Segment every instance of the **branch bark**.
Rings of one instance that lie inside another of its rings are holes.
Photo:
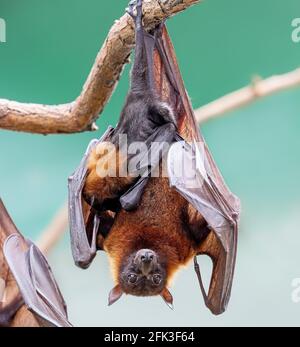
[[[117,84],[125,64],[128,63],[130,54],[134,44],[134,25],[130,16],[126,13],[113,25],[97,57],[79,97],[73,102],[62,105],[45,105],[21,103],[4,99],[0,99],[0,128],[9,130],[43,134],[73,133],[91,130],[96,130],[95,120],[98,118],[112,94]],[[184,10],[194,4],[198,3],[201,0],[144,0],[144,21],[146,29],[151,29],[163,20]]]
[[[204,122],[222,115],[228,112],[233,111],[254,102],[259,99],[284,90],[300,87],[300,68],[285,74],[270,77],[264,80],[255,78],[251,85],[224,96],[196,110],[195,115],[198,123],[202,123]]]

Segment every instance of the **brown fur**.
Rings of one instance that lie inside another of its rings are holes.
[[[200,231],[198,240],[191,236],[207,226],[202,216],[180,195],[170,187],[168,178],[159,177],[150,179],[141,200],[140,205],[135,211],[128,212],[121,210],[116,216],[115,221],[106,239],[98,236],[98,247],[105,250],[108,254],[111,263],[114,280],[118,285],[118,278],[122,264],[128,256],[142,248],[149,248],[157,252],[167,262],[167,283],[169,283],[176,271],[191,260],[196,254],[198,250],[196,246],[203,235]],[[88,174],[83,193],[90,197],[94,197],[100,201],[107,199],[115,198],[119,193],[127,190],[133,181],[133,177],[118,177],[120,171],[119,166],[125,164],[125,159],[118,153],[114,153],[108,143],[103,143],[91,152],[88,163]],[[106,171],[110,165],[113,171],[117,177],[99,177],[97,172],[103,165]]]
[[[142,198],[140,206],[136,211],[128,212],[122,210],[118,215],[114,224],[109,234],[104,243],[104,248],[109,255],[111,261],[114,279],[118,284],[118,274],[123,260],[133,252],[142,248],[149,248],[155,251],[166,259],[167,265],[167,283],[169,283],[174,274],[181,266],[185,265],[192,259],[196,252],[194,245],[185,226],[184,220],[187,218],[188,202],[175,191],[169,187],[169,182],[167,178],[151,178]]]
[[[41,325],[32,313],[27,309],[25,305],[23,305],[17,312],[10,326],[11,327],[31,327],[29,328],[36,327],[41,327]]]

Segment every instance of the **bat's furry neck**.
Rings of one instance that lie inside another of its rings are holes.
[[[112,238],[108,237],[104,244],[105,249],[108,254],[111,266],[113,277],[117,284],[120,271],[124,266],[130,256],[140,250],[146,248],[155,251],[167,272],[168,285],[176,271],[188,263],[192,259],[195,254],[194,250],[189,240],[182,235],[178,235],[176,231],[171,235],[160,229],[149,228],[137,231],[134,233],[128,233],[127,235],[121,232],[116,231]]]

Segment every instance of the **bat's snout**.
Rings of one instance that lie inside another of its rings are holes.
[[[147,276],[152,270],[154,266],[157,262],[157,256],[155,252],[151,250],[147,249],[142,249],[136,253],[135,260],[135,262],[143,274],[143,275]]]

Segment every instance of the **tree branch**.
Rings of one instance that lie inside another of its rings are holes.
[[[80,95],[75,101],[67,104],[55,106],[34,104],[20,103],[3,99],[0,99],[0,128],[10,130],[43,134],[74,133],[89,130],[96,130],[97,128],[94,122],[99,116],[112,94],[118,82],[124,66],[129,60],[129,56],[134,44],[134,26],[131,17],[126,13],[113,25],[98,55]],[[144,21],[146,29],[150,29],[156,26],[160,22],[169,17],[184,10],[190,6],[199,2],[201,0],[144,0]]]
[[[217,117],[229,112],[245,106],[259,99],[281,91],[297,87],[300,87],[300,68],[291,72],[281,75],[271,77],[264,80],[260,79],[254,79],[251,85],[224,96],[200,108],[195,111],[196,118],[198,123],[202,123],[206,121]]]

